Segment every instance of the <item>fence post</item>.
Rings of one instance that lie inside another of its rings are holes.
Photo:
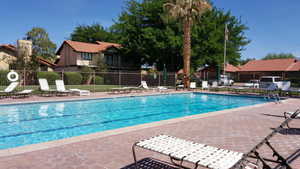
[[[93,82],[94,80],[93,87],[94,87],[93,91],[96,92],[96,85],[95,87],[96,83],[96,78],[95,80],[96,76],[96,72],[94,70],[93,75]]]
[[[158,86],[162,86],[160,85],[161,83],[161,78],[160,80],[161,76],[161,72],[159,72],[158,75],[159,77],[158,78],[159,82],[158,80]]]
[[[174,83],[175,88],[176,88],[177,76],[177,75],[178,74],[174,73],[175,76],[173,77],[175,78]]]
[[[26,84],[26,69],[24,67],[23,74],[23,82],[24,80],[23,85],[23,90],[25,88]]]
[[[61,78],[64,82],[64,68],[61,73]]]
[[[119,70],[119,87],[121,87],[121,72]]]

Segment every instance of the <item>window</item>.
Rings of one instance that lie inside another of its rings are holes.
[[[282,81],[281,78],[275,78],[275,82],[279,82]]]
[[[106,60],[106,64],[111,66],[113,63],[113,56],[109,55],[107,55],[105,56]]]
[[[92,60],[92,53],[81,53],[81,58],[84,60]]]
[[[264,82],[273,82],[272,78],[263,78],[259,81]]]

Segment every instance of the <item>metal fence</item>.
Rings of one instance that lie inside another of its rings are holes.
[[[171,87],[175,86],[176,80],[176,73],[168,73],[158,72],[156,73],[128,72],[68,72],[63,71],[57,72],[47,72],[27,70],[14,70],[14,72],[17,72],[19,76],[18,80],[20,84],[18,87],[20,90],[27,89],[32,89],[38,92],[39,88],[38,79],[43,78],[47,79],[49,84],[52,89],[55,89],[55,80],[63,80],[67,88],[73,88],[86,89],[95,92],[107,91],[111,88],[121,87],[128,86],[132,86],[136,87],[140,85],[142,81],[146,81],[149,86],[167,86]],[[10,83],[7,77],[8,71],[0,71],[0,87],[3,91]]]

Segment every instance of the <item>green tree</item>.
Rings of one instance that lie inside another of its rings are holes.
[[[277,54],[275,53],[271,53],[267,55],[263,58],[263,60],[276,59],[281,59],[292,58],[296,58],[293,54],[289,53],[281,53]]]
[[[33,45],[32,47],[32,51],[33,55],[40,56],[46,59],[53,60],[55,59],[56,44],[51,41],[48,34],[45,29],[39,27],[35,27],[30,30],[30,31],[26,33],[26,35],[24,39],[29,40],[31,40]]]
[[[162,70],[165,63],[168,71],[177,71],[183,67],[183,59],[182,50],[183,42],[182,35],[183,33],[182,24],[171,18],[166,16],[163,6],[167,1],[165,0],[131,0],[126,3],[125,9],[121,14],[117,21],[110,29],[116,38],[118,43],[122,44],[122,59],[131,59],[138,62],[151,64],[156,63],[158,70]],[[231,15],[231,13],[215,8],[212,10],[205,13],[201,18],[202,24],[194,24],[191,31],[192,43],[191,65],[194,70],[206,64],[215,66],[223,63],[224,31],[224,24],[227,23],[230,34],[227,49],[227,59],[230,63],[235,65],[239,64],[241,53],[245,46],[250,42],[245,35],[244,32],[247,28],[242,22],[241,20]]]
[[[86,42],[91,43],[95,43],[96,41],[115,42],[113,34],[108,30],[105,29],[102,25],[98,24],[93,24],[91,25],[80,25],[74,28],[76,29],[71,34],[70,39],[74,41]]]
[[[192,38],[193,36],[192,43],[193,47],[192,54],[192,64],[194,68],[199,67],[199,65],[202,65],[206,64],[210,65],[223,66],[224,58],[223,59],[224,45],[224,34],[225,24],[227,24],[229,33],[229,37],[227,43],[227,56],[226,61],[234,65],[238,65],[240,61],[241,53],[246,45],[251,42],[245,37],[244,31],[248,29],[242,22],[242,21],[234,16],[232,16],[230,12],[225,12],[216,8],[215,8],[209,12],[205,13],[201,20],[202,24],[200,25],[196,25],[193,27]]]
[[[192,26],[195,21],[200,21],[200,19],[199,19],[207,10],[211,9],[211,5],[205,0],[170,0],[169,2],[164,4],[164,6],[169,15],[177,20],[179,20],[182,24],[184,34],[183,39],[184,40],[183,49],[184,74],[185,76],[184,81],[185,87],[188,87],[190,82],[190,72],[191,50],[191,30]]]

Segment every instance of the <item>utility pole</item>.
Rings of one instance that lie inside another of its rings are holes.
[[[224,34],[225,38],[224,39],[224,62],[223,75],[227,74],[226,73],[226,69],[225,71],[226,67],[226,62],[227,48],[228,34],[229,32],[227,27],[227,23],[225,23],[225,27]]]

